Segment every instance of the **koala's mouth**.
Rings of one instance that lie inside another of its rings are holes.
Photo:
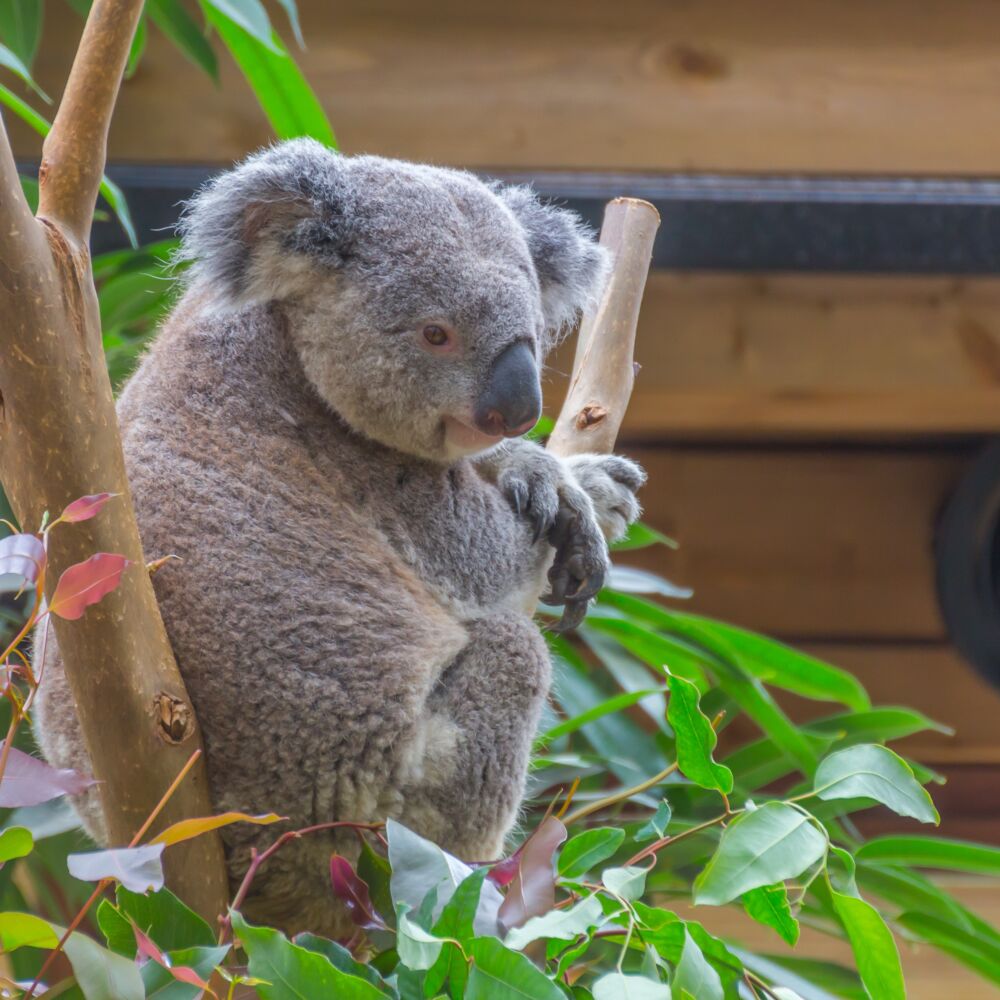
[[[465,454],[472,454],[487,450],[495,446],[505,439],[500,435],[488,435],[472,425],[452,416],[444,416],[443,421],[445,442],[450,451]]]

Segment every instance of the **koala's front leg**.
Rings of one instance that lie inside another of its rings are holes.
[[[632,461],[616,456],[584,455],[562,460],[532,441],[515,441],[489,457],[487,470],[517,513],[533,523],[535,541],[544,538],[556,551],[548,573],[549,593],[542,598],[548,603],[564,605],[564,612],[557,630],[574,628],[585,615],[587,604],[603,584],[608,568],[607,542],[622,536],[641,511],[634,494],[645,480],[645,473]]]

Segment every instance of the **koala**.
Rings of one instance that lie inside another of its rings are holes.
[[[203,731],[214,808],[282,814],[292,829],[339,820],[370,822],[393,817],[463,859],[499,858],[520,808],[532,740],[550,682],[550,656],[532,614],[540,593],[574,624],[601,585],[608,565],[607,543],[636,519],[643,470],[623,457],[588,455],[563,461],[522,437],[540,417],[542,359],[603,285],[606,255],[573,213],[543,204],[528,188],[487,184],[465,172],[367,156],[343,157],[310,140],[293,140],[262,151],[209,183],[186,207],[181,229],[187,288],[120,397],[118,411],[130,483],[146,554],[180,556],[152,578],[167,630]],[[340,937],[349,927],[326,881],[330,851],[357,856],[356,838],[340,829],[290,843],[260,870],[245,908],[251,920]],[[67,684],[52,643],[36,717],[42,750],[56,767],[88,767]],[[251,849],[272,842],[274,830],[238,824],[222,831],[234,887],[246,872]],[[83,800],[82,819],[98,841],[103,834],[97,801]]]

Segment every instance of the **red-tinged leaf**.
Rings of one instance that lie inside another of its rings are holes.
[[[374,929],[385,930],[387,926],[382,918],[375,910],[371,902],[369,887],[365,881],[359,877],[347,859],[337,854],[332,854],[330,861],[330,872],[332,888],[337,898],[343,902],[353,923],[364,929]]]
[[[57,770],[43,761],[15,748],[11,749],[3,775],[0,779],[0,807],[10,807],[33,806],[61,796],[79,794],[95,783],[93,779],[72,770]]]
[[[522,844],[514,854],[493,866],[486,877],[497,886],[503,888],[509,885],[518,873],[521,852],[525,844]]]
[[[557,817],[549,817],[537,828],[519,850],[520,857],[518,871],[498,912],[498,924],[503,935],[513,928],[521,926],[530,918],[544,915],[555,907],[555,885],[556,873],[554,859],[557,850],[566,839],[568,830]]]
[[[151,843],[169,846],[237,822],[244,822],[260,825],[267,825],[288,819],[273,813],[261,815],[254,815],[232,811],[210,817],[196,818],[179,821],[166,829],[152,839]]]
[[[208,983],[200,977],[195,970],[187,966],[173,966],[168,956],[162,952],[154,942],[132,921],[132,927],[136,941],[138,954],[151,960],[166,970],[175,980],[195,987],[208,993],[213,997],[217,995]]]
[[[69,504],[62,513],[58,520],[63,522],[76,523],[88,520],[98,514],[109,500],[120,495],[116,493],[105,493],[83,496]]]
[[[65,619],[75,620],[81,617],[86,608],[98,602],[119,585],[123,572],[130,563],[124,556],[108,553],[98,553],[83,562],[75,564],[64,571],[49,602],[49,611]]]
[[[163,887],[164,879],[161,858],[165,845],[151,844],[136,847],[105,850],[68,855],[67,862],[69,873],[77,879],[94,882],[112,878],[130,891],[141,894],[151,889],[157,891]]]
[[[0,577],[11,576],[17,578],[13,584],[18,590],[25,586],[35,584],[45,564],[46,556],[44,544],[37,535],[23,533],[10,535],[0,540]]]

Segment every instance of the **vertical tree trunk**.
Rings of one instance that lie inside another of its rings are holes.
[[[99,551],[121,553],[133,562],[118,589],[75,622],[54,618],[54,629],[97,780],[111,843],[127,844],[201,740],[196,720],[169,645],[145,565],[126,475],[112,392],[103,353],[98,305],[87,242],[105,159],[108,127],[143,0],[94,0],[53,129],[44,143],[37,219],[33,217],[23,197],[6,131],[0,126],[0,416],[0,474],[15,513],[26,531],[36,527],[45,509],[55,513],[81,495],[107,491],[123,494],[96,518],[52,533],[49,591],[64,568]],[[225,910],[228,894],[221,842],[214,834],[169,849],[165,856],[169,884],[210,921]],[[204,767],[201,761],[164,809],[161,824],[211,812]]]

